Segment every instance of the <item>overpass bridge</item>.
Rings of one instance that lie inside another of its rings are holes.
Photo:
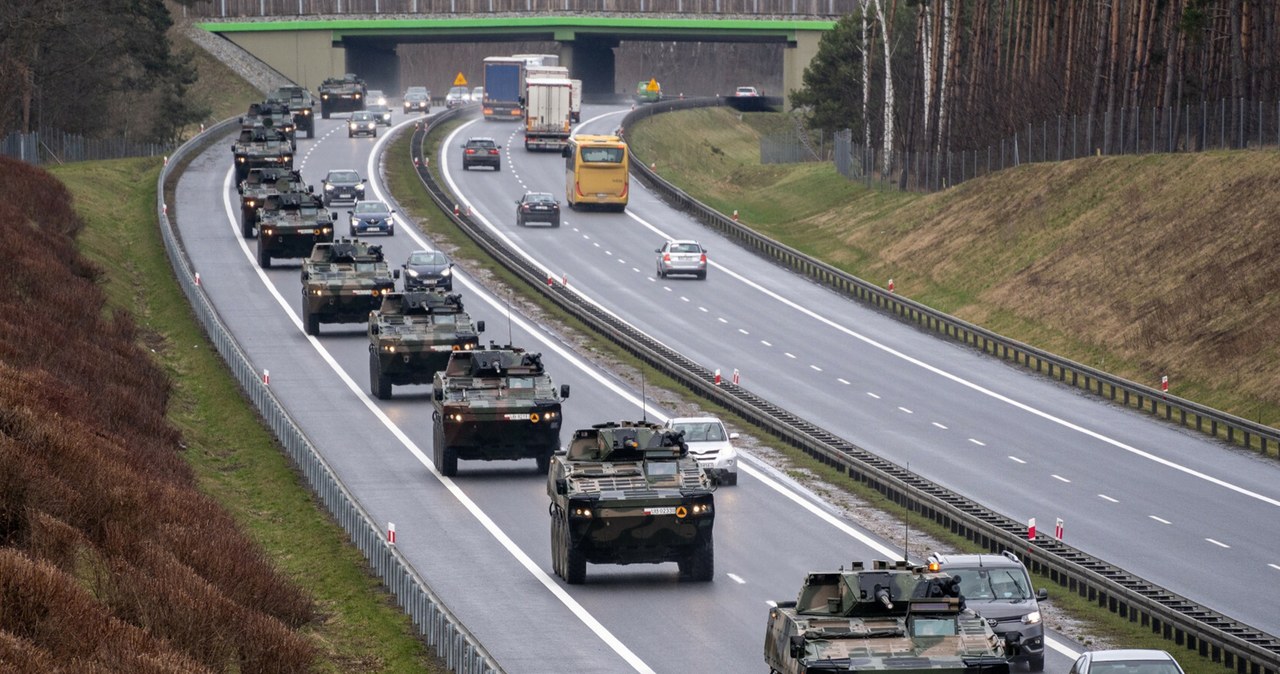
[[[401,44],[548,41],[559,43],[561,64],[568,67],[572,76],[582,80],[586,96],[615,93],[615,48],[623,41],[782,43],[783,92],[801,87],[804,70],[816,54],[821,35],[835,24],[831,19],[717,17],[709,13],[687,18],[608,15],[584,16],[508,15],[359,17],[304,17],[295,15],[285,19],[222,20],[201,22],[199,27],[227,38],[291,79],[313,90],[326,78],[353,71],[372,81],[399,82],[397,48]],[[766,3],[836,2],[832,0],[660,0],[665,3],[755,2]],[[382,0],[402,5],[413,0]],[[463,0],[430,0],[434,3]],[[468,0],[473,3],[500,0]],[[265,9],[268,0],[258,0]]]

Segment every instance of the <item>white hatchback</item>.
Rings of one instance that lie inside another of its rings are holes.
[[[697,460],[704,470],[716,483],[724,485],[736,485],[738,476],[737,470],[738,454],[731,441],[739,438],[739,434],[727,432],[722,422],[717,417],[678,417],[667,420],[666,427],[678,431],[684,431],[684,442],[688,445],[690,454]]]

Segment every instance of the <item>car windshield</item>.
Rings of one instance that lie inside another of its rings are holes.
[[[700,253],[701,249],[699,245],[695,243],[674,243],[670,245],[670,252],[677,253]]]
[[[367,121],[373,118],[370,112],[358,112],[353,114],[352,119],[355,121]]]
[[[331,183],[356,183],[360,181],[358,174],[354,171],[331,171],[328,176],[328,181]]]
[[[699,422],[697,423],[680,423],[674,424],[673,428],[678,431],[684,431],[684,442],[717,442],[726,440],[722,426],[718,423],[712,422]]]
[[[1131,660],[1127,661],[1103,662],[1095,661],[1089,669],[1090,674],[1182,674],[1180,670],[1172,663],[1168,661],[1146,660]]]
[[[449,91],[449,96],[454,97],[461,97],[467,95],[468,91],[465,87],[454,87]]]
[[[525,201],[527,202],[548,203],[554,201],[554,197],[549,193],[529,193],[525,195]]]
[[[495,142],[491,140],[479,140],[473,139],[468,141],[468,146],[472,147],[487,148],[491,148],[495,146]]]
[[[354,210],[357,213],[385,213],[389,211],[383,202],[374,201],[364,201],[357,204]]]
[[[1000,600],[1019,601],[1031,598],[1030,584],[1025,572],[1019,568],[994,568],[988,567],[956,568],[948,567],[945,571],[960,578],[960,592],[968,600]]]
[[[447,257],[442,253],[438,251],[418,251],[411,254],[408,263],[412,265],[443,265],[447,263]]]

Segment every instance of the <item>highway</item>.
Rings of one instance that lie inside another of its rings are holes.
[[[265,272],[254,262],[254,242],[238,236],[238,207],[225,143],[216,143],[193,161],[179,180],[177,201],[169,206],[206,291],[257,369],[269,372],[272,389],[344,483],[376,520],[396,523],[398,548],[499,662],[510,672],[584,671],[763,671],[763,639],[769,601],[794,599],[806,571],[837,568],[852,561],[896,556],[894,545],[871,536],[797,484],[758,461],[747,460],[739,485],[717,491],[716,572],[714,583],[678,583],[675,564],[639,566],[588,566],[588,584],[569,587],[551,574],[545,478],[535,473],[533,461],[498,463],[461,462],[457,478],[442,478],[431,464],[431,409],[429,386],[397,387],[392,401],[376,401],[369,396],[365,324],[324,325],[318,338],[305,336],[299,317],[301,289],[297,262],[279,259]],[[581,360],[559,334],[513,314],[508,325],[513,343],[541,352],[549,374],[573,388],[564,410],[568,428],[642,415],[638,394],[623,382]],[[330,168],[355,168],[369,178],[382,140],[346,139],[343,119],[317,120],[317,139],[299,139],[298,165],[308,183],[316,185]],[[487,322],[488,338],[507,341],[508,317],[504,301],[488,294],[463,271],[455,282],[473,316]],[[403,220],[395,236],[382,240],[389,260],[396,266],[413,250],[430,246]],[[1046,671],[1066,672],[1071,656],[1053,650]],[[336,206],[340,233],[345,232],[345,207]],[[664,410],[649,408],[648,418],[664,419]],[[503,173],[474,177],[506,179],[512,174]]]
[[[558,155],[525,152],[517,126],[472,121],[442,145],[447,180],[466,206],[558,279],[566,274],[572,287],[706,367],[741,372],[743,386],[841,436],[1016,520],[1036,519],[1042,532],[1062,518],[1068,543],[1271,634],[1280,633],[1280,578],[1280,467],[1275,462],[1111,404],[923,332],[825,290],[730,243],[661,202],[634,179],[626,214],[566,211],[561,229],[515,226],[513,201],[526,190],[554,192],[564,199],[564,163]],[[666,238],[697,238],[710,250],[708,280],[655,277],[654,249]],[[470,135],[494,136],[505,149],[502,172],[461,171],[458,144]],[[626,109],[587,105],[578,132],[609,133],[618,127]],[[1236,582],[1220,582],[1225,568]]]

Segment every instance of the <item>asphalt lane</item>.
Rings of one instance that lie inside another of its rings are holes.
[[[627,214],[565,211],[561,229],[515,226],[513,202],[525,191],[551,191],[564,200],[564,164],[559,155],[524,151],[517,126],[477,121],[459,130],[438,159],[463,201],[549,273],[675,349],[727,375],[738,369],[745,387],[862,446],[1021,522],[1035,517],[1042,532],[1063,518],[1067,542],[1272,634],[1280,631],[1280,615],[1268,608],[1280,601],[1280,552],[1272,542],[1280,537],[1280,485],[1280,467],[1270,461],[1119,407],[997,361],[846,300],[748,252],[669,207],[634,180]],[[666,238],[699,238],[710,251],[709,279],[656,278],[653,250]],[[457,144],[468,135],[491,135],[505,147],[502,172],[461,171]],[[579,132],[614,131],[625,110],[588,105]],[[1241,581],[1225,587],[1220,581],[1223,567]]]
[[[399,549],[509,671],[759,671],[768,601],[793,598],[804,573],[815,568],[837,568],[853,559],[887,558],[895,548],[864,533],[785,477],[755,463],[744,467],[740,485],[717,492],[716,579],[708,584],[679,583],[674,565],[589,566],[587,585],[569,587],[551,574],[545,478],[536,474],[532,461],[501,463],[462,462],[457,479],[439,477],[431,463],[429,386],[397,387],[392,401],[376,401],[367,396],[367,347],[363,324],[322,325],[320,338],[306,337],[299,321],[301,289],[297,262],[277,261],[265,272],[256,267],[251,243],[238,237],[236,205],[225,148],[218,144],[197,158],[181,179],[175,208],[179,229],[210,297],[259,370],[270,370],[271,387],[345,484],[377,521],[396,522]],[[564,409],[569,428],[641,414],[637,394],[608,374],[587,365],[558,336],[515,315],[508,327],[515,343],[543,353],[549,373],[574,389]],[[299,140],[304,178],[315,185],[329,168],[356,168],[365,174],[374,141],[345,139],[340,120],[320,121],[316,141]],[[487,336],[506,341],[508,322],[503,302],[486,294],[463,272],[456,282],[474,316],[487,322]],[[402,223],[396,235],[382,240],[393,265],[426,243]],[[340,234],[346,222],[343,206],[336,208]],[[649,409],[650,418],[661,418],[663,410]]]

